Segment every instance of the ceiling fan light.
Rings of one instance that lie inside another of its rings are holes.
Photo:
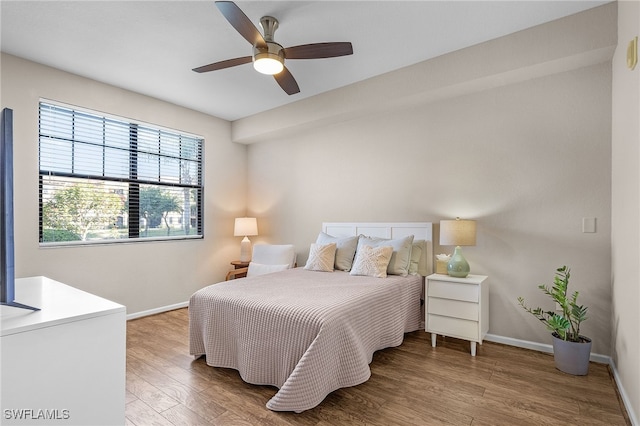
[[[254,61],[253,63],[255,70],[263,74],[272,75],[280,73],[284,67],[282,59],[279,55],[268,52],[259,53],[254,56]]]

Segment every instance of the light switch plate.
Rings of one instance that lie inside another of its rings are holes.
[[[637,36],[629,42],[627,50],[627,65],[630,70],[634,69],[638,61],[638,38]]]
[[[583,218],[582,221],[582,232],[585,233],[595,233],[596,231],[596,218]]]

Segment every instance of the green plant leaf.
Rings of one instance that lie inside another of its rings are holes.
[[[537,287],[556,302],[562,310],[562,315],[552,311],[544,311],[541,307],[533,308],[527,307],[523,298],[518,296],[518,301],[520,306],[539,320],[544,323],[548,330],[554,332],[562,339],[576,342],[580,341],[580,324],[587,319],[586,313],[587,308],[577,303],[579,292],[575,291],[570,298],[567,297],[570,275],[570,268],[563,266],[556,270],[552,287],[542,284]]]

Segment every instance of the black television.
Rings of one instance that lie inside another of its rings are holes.
[[[13,111],[7,107],[2,110],[0,128],[0,227],[0,300],[1,304],[35,311],[40,309],[21,304],[15,301],[15,280],[14,247],[13,174]]]

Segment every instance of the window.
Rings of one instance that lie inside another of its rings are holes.
[[[40,243],[44,245],[69,243],[119,242],[135,240],[201,238],[203,234],[203,190],[202,177],[203,139],[195,136],[75,108],[42,101],[39,107],[39,223]]]

